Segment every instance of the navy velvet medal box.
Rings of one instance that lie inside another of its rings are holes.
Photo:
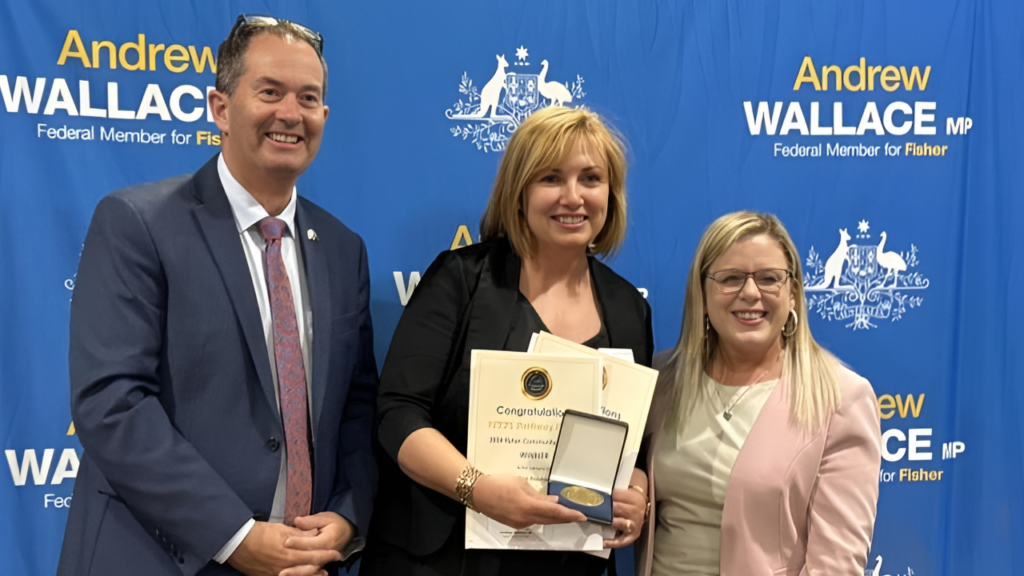
[[[613,519],[611,494],[617,473],[629,425],[620,421],[572,410],[565,410],[549,476],[548,494],[558,496],[560,504],[583,513],[589,520],[609,525]]]

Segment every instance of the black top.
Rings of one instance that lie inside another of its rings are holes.
[[[543,331],[551,333],[526,296],[518,292],[512,327],[505,346],[503,350],[522,352],[527,351],[533,334]],[[599,332],[582,344],[595,349],[609,347],[609,342],[607,332],[602,320]]]
[[[370,539],[378,538],[418,556],[430,554],[443,546],[458,518],[464,517],[464,507],[450,498],[412,481],[397,467],[397,454],[408,435],[423,427],[435,427],[464,455],[467,447],[470,353],[474,349],[509,350],[515,335],[522,329],[528,343],[534,327],[515,320],[524,312],[522,304],[518,305],[521,262],[506,239],[497,239],[442,253],[424,274],[397,327],[382,371],[378,406],[377,429],[380,446],[380,480]],[[603,346],[632,349],[638,363],[650,367],[653,351],[650,308],[635,287],[596,259],[588,260],[607,342]]]

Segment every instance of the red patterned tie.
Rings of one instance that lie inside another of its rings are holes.
[[[312,486],[310,455],[307,437],[308,431],[308,412],[306,379],[292,293],[281,252],[281,240],[286,224],[278,218],[268,217],[258,222],[267,244],[264,259],[273,323],[274,347],[279,389],[281,414],[284,426],[287,470],[284,521],[286,525],[293,526],[295,517],[308,515],[310,510]]]

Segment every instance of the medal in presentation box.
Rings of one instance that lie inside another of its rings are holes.
[[[598,357],[603,360],[600,396],[600,415],[627,423],[629,428],[614,488],[626,488],[629,483],[639,452],[659,372],[623,358],[632,356],[630,350],[603,349],[596,350],[544,332],[538,332],[532,339],[530,349],[532,353]]]
[[[614,485],[629,425],[621,421],[567,409],[564,415],[550,471],[547,494],[558,496],[560,504],[581,512],[591,521],[603,524],[610,524],[613,518],[611,493]]]
[[[547,494],[547,482],[564,413],[568,410],[590,413],[598,412],[604,360],[599,357],[533,354],[516,352],[473,350],[471,355],[469,419],[467,460],[484,474],[513,474],[523,477],[541,494]],[[605,536],[600,525],[588,522],[538,526],[517,530],[471,510],[466,509],[466,549],[601,550]]]

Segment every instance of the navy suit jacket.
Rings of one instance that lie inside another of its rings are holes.
[[[284,445],[264,332],[252,281],[232,212],[218,175],[216,157],[194,174],[130,187],[112,193],[98,204],[83,248],[72,302],[69,355],[72,414],[84,451],[77,477],[57,575],[147,574],[154,575],[232,574],[235,570],[210,560],[249,518],[266,521],[273,501]],[[299,197],[295,223],[303,257],[312,318],[312,412],[314,483],[312,512],[334,511],[347,519],[365,536],[377,481],[371,436],[377,381],[372,345],[367,258],[362,240],[326,211]],[[315,231],[317,240],[307,238],[309,228]]]

